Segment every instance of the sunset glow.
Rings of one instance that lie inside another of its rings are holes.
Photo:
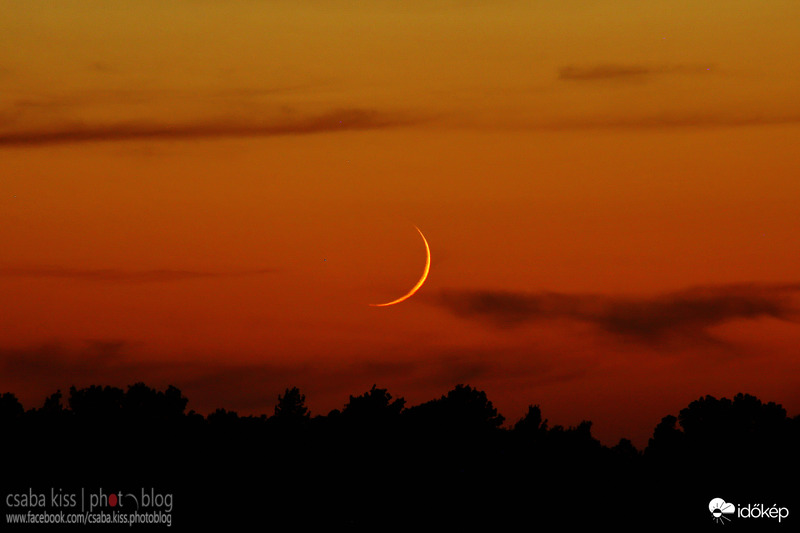
[[[608,445],[624,437],[643,447],[661,418],[705,394],[731,397],[740,391],[782,404],[792,416],[800,413],[798,312],[800,308],[800,98],[800,3],[792,1],[539,1],[252,1],[70,0],[57,2],[0,0],[0,371],[0,391],[13,391],[27,409],[56,390],[99,383],[123,387],[135,382],[181,388],[199,414],[223,407],[245,413],[270,413],[285,387],[298,386],[313,414],[324,414],[376,384],[412,405],[440,396],[460,382],[484,390],[511,425],[536,403],[552,424],[574,425],[588,418],[594,435]],[[423,227],[437,258],[430,271],[430,247],[421,280],[419,240],[411,226]]]

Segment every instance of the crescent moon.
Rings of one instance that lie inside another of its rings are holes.
[[[430,268],[431,258],[430,249],[428,243],[420,229],[418,227],[414,226],[417,230],[422,238],[426,249],[426,264],[421,278],[409,292],[403,296],[395,300],[386,303],[374,304],[369,304],[370,306],[381,307],[394,305],[404,301],[413,295],[422,287],[428,276]]]

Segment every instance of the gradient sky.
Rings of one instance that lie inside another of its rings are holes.
[[[553,425],[593,420],[593,433],[608,445],[626,436],[642,447],[660,419],[702,395],[728,396],[745,391],[799,413],[800,155],[800,4],[793,0],[665,1],[460,1],[230,0],[0,1],[0,383],[31,408],[56,389],[93,384],[179,386],[201,414],[222,406],[245,413],[270,413],[279,393],[296,384],[306,393],[311,413],[324,414],[375,384],[414,404],[438,397],[459,382],[482,388],[512,424],[534,403]],[[417,281],[425,262],[424,248],[414,225],[424,231],[433,253],[430,278],[417,295],[395,307],[368,307],[401,296]]]

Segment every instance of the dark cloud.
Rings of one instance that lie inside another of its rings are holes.
[[[226,278],[259,275],[275,272],[275,269],[262,269],[242,271],[223,272],[161,269],[145,270],[93,269],[87,269],[47,266],[49,267],[0,267],[0,277],[60,278],[85,281],[104,282],[137,283],[178,281],[209,278]]]
[[[709,66],[674,65],[670,66],[640,65],[624,65],[604,64],[591,66],[570,66],[562,67],[558,72],[558,79],[568,81],[592,81],[605,80],[630,81],[644,78],[652,75],[673,73],[686,74],[692,74],[710,72],[713,67]]]
[[[115,340],[105,341],[89,340],[78,344],[49,343],[39,346],[20,348],[0,348],[0,389],[13,391],[23,398],[27,394],[27,401],[38,401],[58,389],[65,391],[71,386],[83,387],[98,384],[122,387],[141,381],[151,386],[164,387],[171,384],[179,387],[191,400],[190,408],[206,413],[222,407],[248,413],[268,413],[286,387],[299,386],[307,393],[318,396],[336,394],[342,405],[350,394],[360,393],[359,388],[369,387],[368,382],[416,371],[416,364],[393,364],[381,362],[363,364],[359,363],[327,367],[323,364],[261,362],[249,364],[203,361],[174,361],[167,357],[145,358],[131,350],[136,344]]]
[[[68,347],[58,343],[49,343],[29,348],[8,348],[0,349],[0,369],[5,378],[22,378],[23,383],[59,384],[56,388],[98,378],[114,379],[117,370],[125,370],[124,365],[119,365],[124,359],[124,352],[131,344],[120,340],[87,340],[77,349]]]
[[[349,397],[366,391],[374,384],[388,386],[393,394],[415,396],[425,402],[458,384],[523,383],[527,386],[559,383],[581,378],[587,370],[581,365],[550,361],[526,349],[524,356],[501,349],[486,351],[467,349],[445,349],[412,359],[390,361],[380,358],[349,362],[336,361],[280,362],[272,358],[250,363],[227,362],[223,357],[215,360],[175,360],[169,357],[143,357],[140,344],[113,339],[109,340],[88,340],[78,344],[53,343],[25,348],[0,348],[0,392],[13,391],[27,407],[39,406],[44,398],[56,390],[66,391],[71,386],[84,387],[95,384],[123,387],[142,381],[150,386],[163,388],[170,384],[179,387],[190,400],[189,408],[206,414],[220,407],[236,410],[243,414],[270,414],[278,396],[288,387],[297,386],[308,396],[311,409],[316,413],[324,413],[333,408],[341,408]]]
[[[590,323],[605,332],[647,343],[654,343],[672,339],[712,340],[709,328],[739,319],[753,319],[767,317],[783,320],[795,320],[800,310],[796,301],[800,288],[800,284],[735,284],[729,285],[695,287],[651,297],[627,298],[593,294],[569,294],[549,292],[533,293],[522,293],[491,291],[446,291],[440,294],[439,304],[458,316],[478,318],[502,327],[511,327],[535,321],[564,319]]]
[[[252,121],[213,121],[178,124],[156,123],[120,123],[104,125],[75,124],[70,126],[8,131],[0,133],[0,146],[31,146],[87,142],[141,140],[173,140],[206,138],[261,137],[288,135],[299,135],[343,131],[377,129],[403,125],[413,122],[410,118],[386,115],[373,110],[357,109],[342,109],[314,116],[301,116],[289,115],[266,122]]]

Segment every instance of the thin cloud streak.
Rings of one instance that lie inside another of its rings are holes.
[[[711,341],[710,328],[738,319],[749,320],[766,317],[792,322],[800,316],[800,309],[796,301],[800,288],[800,284],[760,284],[752,283],[714,286],[700,286],[650,297],[628,298],[596,294],[570,294],[550,292],[526,293],[495,291],[444,291],[439,296],[438,304],[457,316],[479,319],[500,327],[516,327],[524,324],[547,320],[572,320],[592,324],[601,331],[645,343],[655,343],[671,339]]]
[[[654,75],[667,74],[698,74],[711,72],[713,67],[698,65],[661,65],[663,66],[632,64],[628,65],[610,64],[601,64],[590,66],[565,66],[558,70],[558,79],[565,81],[572,81],[583,82],[609,80],[626,81],[631,81]]]
[[[214,138],[259,137],[314,134],[334,132],[379,129],[400,126],[416,122],[410,118],[390,115],[371,110],[355,109],[338,110],[316,116],[283,118],[268,122],[202,122],[179,124],[145,123],[119,123],[107,125],[86,125],[82,124],[65,127],[9,131],[0,133],[0,146],[33,146],[75,143],[141,140],[172,140]]]
[[[56,278],[94,282],[146,283],[151,282],[168,282],[209,278],[227,278],[249,276],[254,276],[276,272],[276,269],[261,269],[241,271],[222,272],[160,269],[134,271],[130,270],[108,269],[83,269],[63,267],[0,267],[0,277]]]

